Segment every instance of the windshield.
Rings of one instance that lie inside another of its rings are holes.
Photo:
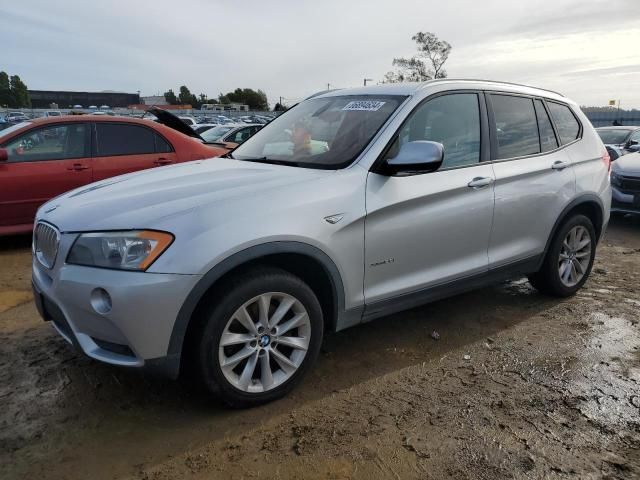
[[[331,169],[343,168],[352,163],[406,97],[400,96],[386,96],[368,95],[348,96],[344,95],[309,99],[292,108],[275,119],[230,154],[232,158],[242,160],[272,162],[307,167]]]
[[[31,124],[31,122],[21,122],[5,129],[1,131],[0,132],[0,143],[6,137],[10,134]]]
[[[601,139],[604,144],[620,144],[624,143],[631,132],[631,130],[621,129],[598,129],[597,132]]]
[[[217,126],[205,131],[205,132],[201,133],[201,137],[203,138],[206,143],[213,143],[218,141],[228,132],[237,127],[233,126]]]

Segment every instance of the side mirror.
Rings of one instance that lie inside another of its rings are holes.
[[[640,145],[637,141],[631,140],[629,140],[626,145],[626,149],[632,151],[636,152],[640,151]]]
[[[8,160],[8,152],[6,149],[2,148],[0,148],[0,162],[7,162]]]
[[[402,145],[397,155],[386,162],[386,173],[393,175],[400,173],[425,173],[437,170],[442,164],[444,157],[444,148],[442,144],[430,141],[412,141]]]
[[[610,158],[610,162],[612,162],[616,160],[620,157],[620,155],[619,151],[615,148],[611,146],[605,146]]]

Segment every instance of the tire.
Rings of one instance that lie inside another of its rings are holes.
[[[578,214],[567,219],[558,230],[553,238],[546,255],[541,269],[537,272],[528,276],[530,283],[537,289],[546,294],[558,297],[566,297],[574,295],[583,285],[587,280],[592,269],[596,250],[597,239],[594,227],[590,219],[583,215]],[[575,242],[568,238],[569,234],[576,231]],[[577,249],[583,243],[589,240],[588,246]]]
[[[316,360],[321,346],[323,333],[323,315],[319,301],[309,286],[297,277],[285,271],[273,268],[260,268],[233,278],[216,295],[217,302],[204,314],[197,346],[196,366],[199,371],[199,378],[206,390],[230,406],[238,408],[257,406],[285,396],[303,377]],[[267,317],[268,329],[263,322],[263,317]],[[280,313],[286,310],[284,316],[278,320]],[[262,311],[268,311],[269,315],[262,315]]]

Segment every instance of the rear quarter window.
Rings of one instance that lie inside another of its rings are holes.
[[[169,153],[173,151],[173,149],[169,143],[162,137],[158,134],[156,133],[154,134],[155,138],[156,152],[159,153]]]
[[[109,156],[126,155],[147,154],[155,152],[155,133],[146,127],[130,124],[104,123],[96,123],[97,146],[96,150],[98,156]]]
[[[564,145],[570,143],[579,138],[581,131],[581,126],[577,119],[568,106],[547,100],[547,105],[550,112],[561,142]]]

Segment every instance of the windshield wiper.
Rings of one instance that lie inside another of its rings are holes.
[[[265,157],[260,158],[238,159],[238,160],[250,162],[270,164],[289,166],[294,166],[298,167],[301,166],[300,162],[295,162],[282,160],[272,159]]]

